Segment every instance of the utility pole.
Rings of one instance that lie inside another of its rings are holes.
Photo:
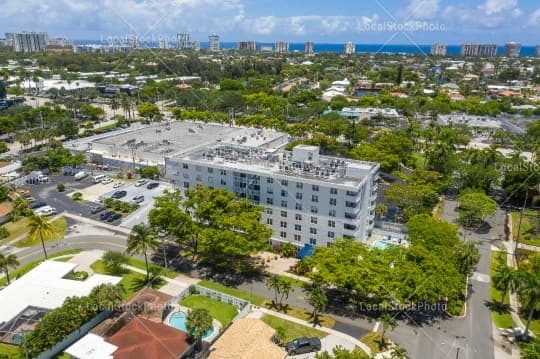
[[[518,251],[520,235],[521,227],[525,208],[527,203],[528,197],[528,191],[527,189],[524,202],[520,213],[520,217],[518,225],[518,232],[516,238],[515,244],[514,253],[516,264],[519,264],[519,260]]]

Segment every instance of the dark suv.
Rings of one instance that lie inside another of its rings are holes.
[[[114,214],[116,212],[110,211],[105,211],[107,212],[102,212],[100,215],[100,219],[103,221],[107,220],[110,216]]]
[[[308,353],[321,350],[321,343],[320,339],[315,337],[310,338],[304,337],[294,339],[294,340],[286,344],[285,349],[289,355],[294,355]]]
[[[127,192],[123,190],[122,191],[118,191],[114,192],[111,196],[111,198],[115,199],[119,199],[125,197],[127,194]]]
[[[153,183],[149,183],[147,186],[147,189],[153,189],[158,187],[159,185],[159,183],[157,182],[151,182]]]

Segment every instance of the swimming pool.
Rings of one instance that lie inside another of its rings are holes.
[[[372,246],[373,248],[383,250],[387,249],[390,247],[394,245],[394,244],[388,242],[382,241],[375,241]]]
[[[169,318],[169,325],[186,333],[188,333],[188,331],[186,325],[186,313],[182,311],[180,311],[172,314]],[[214,327],[204,334],[203,339],[205,339],[213,335],[214,331]]]

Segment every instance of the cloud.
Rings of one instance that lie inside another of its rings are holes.
[[[435,17],[438,13],[440,9],[440,0],[410,0],[407,8],[405,12],[405,16],[410,19],[431,19]]]
[[[530,26],[540,26],[540,8],[530,14],[529,18],[528,23]]]
[[[515,10],[518,5],[518,0],[486,0],[485,3],[479,6],[480,9],[483,10],[486,15],[491,16],[489,15],[499,14],[502,12],[509,10]]]

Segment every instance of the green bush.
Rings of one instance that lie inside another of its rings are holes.
[[[57,183],[57,188],[58,192],[64,192],[65,190],[65,185],[63,183],[59,183],[58,185]]]
[[[83,197],[83,194],[80,192],[76,192],[72,194],[72,199],[76,201],[81,201]]]
[[[195,295],[199,294],[199,292],[196,286],[197,285],[191,284],[193,285],[190,285],[188,289],[189,295]]]
[[[113,198],[106,198],[103,202],[104,206],[107,208],[111,208],[113,205],[115,201]]]
[[[0,227],[0,239],[4,239],[8,237],[9,237],[10,234],[8,230],[4,227]]]

